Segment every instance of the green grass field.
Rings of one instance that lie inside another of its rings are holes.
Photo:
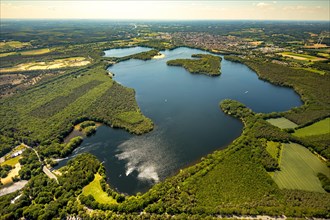
[[[0,58],[3,57],[14,55],[18,55],[19,54],[23,56],[27,56],[40,55],[48,53],[51,51],[49,48],[44,48],[42,49],[30,50],[19,52],[12,52],[4,53],[0,53]]]
[[[287,57],[299,60],[309,61],[309,60],[313,61],[317,61],[326,60],[323,58],[318,57],[305,54],[301,54],[290,52],[281,52],[283,53],[279,53],[284,57]]]
[[[14,167],[19,161],[19,159],[23,158],[20,156],[16,156],[18,157],[12,158],[7,160],[2,163],[1,162],[1,166],[6,165],[6,164]]]
[[[290,128],[294,128],[298,125],[293,122],[283,117],[280,118],[276,118],[268,119],[267,122],[269,122],[269,123],[282,129]]]
[[[330,177],[330,169],[318,158],[314,155],[306,148],[298,144],[292,143],[288,144],[283,144],[282,153],[280,163],[280,171],[275,171],[273,178],[274,180],[280,188],[291,189],[296,189],[308,191],[321,192],[325,192],[317,176],[317,173],[323,173],[329,177]]]
[[[297,68],[295,69],[300,69],[305,70],[310,72],[315,73],[322,75],[326,74],[325,73],[324,71],[312,68]]]
[[[19,53],[22,55],[27,55],[25,56],[32,55],[38,55],[45,54],[50,52],[50,49],[48,48],[42,48],[44,49],[39,49],[33,50],[23,51]]]
[[[330,58],[330,54],[328,53],[319,53],[316,55],[321,56],[326,58]]]
[[[294,132],[294,135],[300,137],[316,135],[329,134],[330,134],[330,118],[326,118],[309,126],[299,129]]]
[[[0,42],[0,51],[8,49],[17,49],[29,46],[31,46],[31,43],[29,42],[12,41],[11,41],[6,41],[8,42]]]
[[[95,174],[95,177],[93,181],[83,188],[82,192],[84,196],[92,195],[96,201],[103,204],[116,203],[117,203],[116,200],[111,197],[108,196],[107,193],[102,190],[100,183],[100,181],[102,177],[99,173]]]

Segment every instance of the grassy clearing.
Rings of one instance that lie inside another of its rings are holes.
[[[330,118],[326,118],[309,126],[299,129],[294,132],[294,135],[300,137],[316,135],[329,134],[330,134]]]
[[[21,165],[17,162],[14,167],[14,169],[13,169],[8,173],[7,177],[3,178],[0,178],[1,179],[1,183],[4,185],[7,185],[13,183],[12,177],[18,176],[19,174],[20,168],[21,170]]]
[[[106,192],[103,191],[100,184],[100,179],[101,181],[102,177],[101,175],[97,173],[95,176],[94,180],[84,187],[82,191],[83,195],[88,196],[88,195],[92,195],[96,201],[103,204],[116,203],[117,203],[116,200],[111,197],[108,196]]]
[[[33,62],[20,64],[13,67],[5,68],[0,69],[0,73],[12,72],[23,71],[42,70],[51,69],[57,69],[69,67],[75,67],[82,66],[86,65],[90,63],[90,60],[89,60],[84,57],[72,57],[70,58],[58,59],[48,62]]]
[[[7,53],[2,53],[0,54],[0,58],[8,56],[18,54],[15,52],[9,52]]]
[[[305,70],[310,72],[315,73],[322,75],[326,74],[325,73],[324,71],[312,68],[294,68],[296,69],[300,69]]]
[[[0,54],[0,58],[3,57],[15,55],[29,56],[40,55],[48,53],[51,51],[49,48],[42,48],[44,49],[30,50],[19,52],[14,52],[2,53]]]
[[[116,114],[116,118],[126,123],[133,124],[141,123],[144,119],[142,115],[140,114],[142,113],[136,112],[124,112],[122,113],[121,113],[117,115]]]
[[[321,192],[325,192],[317,176],[317,173],[322,173],[330,177],[330,171],[328,167],[318,158],[313,154],[306,148],[298,144],[291,143],[289,144],[283,144],[283,146],[280,164],[280,171],[275,171],[273,178],[279,187],[283,189],[295,189],[308,191]]]
[[[274,159],[279,160],[281,150],[282,146],[281,143],[277,142],[269,141],[267,141],[266,151],[267,149],[267,151]]]
[[[31,46],[31,43],[29,42],[12,41],[7,41],[9,42],[0,42],[0,52],[4,52],[10,50],[18,49],[26,47]]]
[[[12,158],[7,160],[2,163],[1,162],[1,166],[6,165],[15,166],[18,162],[20,158],[21,160],[21,156],[16,156],[18,157]]]
[[[316,55],[321,56],[326,58],[330,58],[330,54],[328,53],[319,53]]]
[[[287,57],[292,58],[298,60],[307,61],[311,60],[309,61],[320,61],[325,60],[327,59],[318,57],[305,54],[299,54],[291,52],[283,52],[279,54],[283,56],[283,57]]]
[[[44,49],[31,50],[20,52],[21,55],[27,55],[25,56],[32,55],[40,55],[45,54],[50,52],[50,49],[48,48],[42,48]]]
[[[290,128],[294,128],[298,126],[298,125],[291,121],[283,117],[279,118],[274,118],[266,120],[268,122],[273,125],[278,127],[282,129]]]

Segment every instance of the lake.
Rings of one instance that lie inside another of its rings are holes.
[[[224,99],[232,99],[240,101],[256,112],[262,112],[285,111],[302,104],[300,98],[292,89],[276,86],[258,79],[257,75],[245,65],[224,60],[221,63],[221,70],[222,74],[218,77],[191,74],[181,67],[166,66],[166,61],[179,58],[190,58],[192,54],[206,52],[196,49],[182,47],[169,51],[160,51],[166,56],[161,59],[153,59],[148,61],[130,60],[113,65],[108,70],[115,74],[114,80],[127,87],[135,89],[137,102],[144,114],[153,120],[155,127],[152,132],[139,136],[130,134],[125,131],[104,126],[99,127],[95,135],[84,139],[82,145],[74,151],[71,157],[83,152],[89,152],[97,156],[105,165],[110,185],[122,193],[133,194],[146,191],[154,184],[176,173],[181,169],[196,162],[202,157],[218,149],[223,149],[241,134],[243,126],[240,121],[225,114],[219,109],[219,102]],[[118,57],[145,51],[146,48],[137,47],[106,51],[105,54],[111,56],[111,51],[115,51]],[[62,166],[66,160],[59,162]]]

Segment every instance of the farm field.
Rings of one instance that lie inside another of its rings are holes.
[[[282,153],[280,161],[280,171],[275,171],[273,178],[277,185],[282,189],[294,189],[310,191],[319,192],[325,192],[317,176],[317,173],[322,173],[330,177],[330,171],[328,167],[318,158],[314,155],[306,148],[298,144],[294,143],[285,144],[283,143]]]
[[[310,72],[315,73],[322,75],[326,74],[325,73],[324,71],[312,68],[297,68],[295,69],[300,69],[305,70]]]
[[[330,58],[330,54],[328,53],[319,53],[316,55],[321,56],[326,58]]]
[[[4,68],[0,69],[0,73],[14,72],[21,71],[43,70],[50,69],[56,69],[70,67],[77,67],[86,65],[90,64],[90,60],[87,59],[83,57],[70,57],[72,58],[57,59],[53,61],[47,62],[33,62],[20,64],[16,66],[7,68]]]
[[[278,127],[282,129],[290,128],[294,128],[298,126],[298,125],[291,121],[283,117],[279,118],[277,118],[267,119],[266,121],[273,125]]]
[[[0,42],[0,52],[8,51],[9,50],[18,49],[26,47],[31,46],[31,43],[29,42],[12,41],[7,41],[9,42]]]
[[[30,50],[18,52],[14,52],[2,53],[0,54],[0,58],[3,57],[14,55],[30,56],[39,55],[45,54],[50,52],[52,51],[48,48],[44,48],[42,49]]]
[[[82,191],[82,194],[86,196],[91,195],[95,198],[96,201],[103,204],[116,203],[117,203],[116,200],[108,196],[108,194],[102,190],[100,183],[100,181],[102,178],[102,176],[98,173],[96,173],[95,176],[94,180],[84,187]]]
[[[309,126],[301,128],[297,130],[293,133],[294,135],[300,137],[316,135],[329,134],[330,134],[330,118],[326,118]]]
[[[44,49],[31,50],[19,52],[21,55],[28,55],[26,56],[31,55],[39,55],[49,53],[51,50],[48,48],[42,48]]]
[[[0,58],[8,56],[17,54],[17,52],[10,52],[6,53],[0,53]]]
[[[287,57],[292,58],[297,60],[308,61],[322,61],[327,59],[323,58],[322,58],[314,56],[304,54],[300,54],[291,52],[283,52],[279,54],[283,56],[283,57]]]

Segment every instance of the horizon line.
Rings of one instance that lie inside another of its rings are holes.
[[[326,19],[322,20],[321,18],[320,20],[314,19],[307,20],[297,19],[224,19],[174,19],[144,19],[124,18],[1,18],[0,16],[0,20],[16,20],[18,21],[23,20],[28,21],[28,20],[32,21],[37,20],[63,20],[61,21],[68,20],[84,20],[113,21],[302,21],[321,22],[329,22],[330,24],[330,20]]]

